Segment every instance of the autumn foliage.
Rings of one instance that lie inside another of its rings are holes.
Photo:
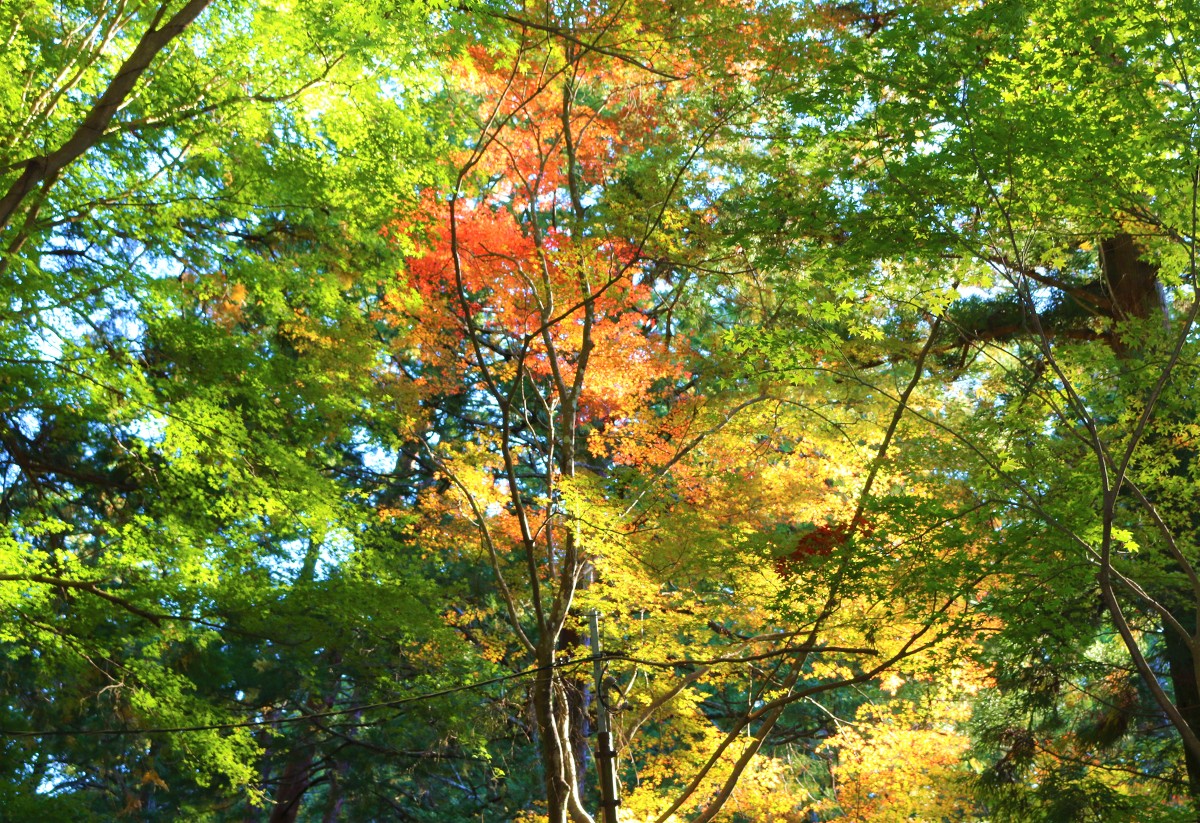
[[[618,823],[1195,821],[1200,802],[1200,462],[1199,224],[1197,3],[688,0],[289,3],[30,0],[0,6],[0,638],[0,817],[17,820],[197,820],[607,823],[609,775],[621,789]]]

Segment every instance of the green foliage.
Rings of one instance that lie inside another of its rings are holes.
[[[554,789],[555,756],[583,778],[572,799],[595,806],[586,736],[601,700],[586,679],[586,611],[604,612],[605,669],[631,814],[653,820],[697,778],[676,814],[732,819],[896,819],[911,813],[892,797],[850,798],[839,777],[872,767],[870,744],[971,746],[956,766],[929,755],[928,772],[955,777],[930,803],[967,815],[957,780],[973,770],[977,820],[1194,820],[1186,795],[1200,794],[1200,755],[1189,778],[1181,732],[1200,729],[1194,670],[1200,534],[1194,310],[1200,12],[1193,3],[1001,2],[571,5],[215,2],[153,55],[100,128],[88,119],[151,28],[185,5],[0,0],[0,282],[0,806],[11,820],[509,819],[533,813]],[[984,689],[945,699],[966,661]],[[929,787],[893,762],[879,769],[899,786]],[[45,165],[76,142],[81,148],[59,169]]]

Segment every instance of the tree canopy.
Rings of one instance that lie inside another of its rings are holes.
[[[251,4],[235,0],[0,0],[0,514],[0,816],[10,820],[411,821],[1196,821],[1200,815],[1200,493],[1197,217],[1200,198],[1200,10],[1194,2],[696,2],[692,0]]]

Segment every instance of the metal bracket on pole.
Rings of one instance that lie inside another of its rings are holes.
[[[596,758],[599,772],[602,819],[604,823],[618,823],[616,810],[619,804],[619,795],[615,764],[616,751],[614,750],[607,705],[603,695],[603,668],[600,657],[601,653],[599,634],[599,614],[594,609],[590,615],[590,625],[593,657],[597,726],[597,741]]]

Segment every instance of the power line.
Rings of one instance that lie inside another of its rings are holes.
[[[425,701],[460,692],[472,690],[546,671],[577,666],[597,660],[615,659],[616,655],[599,655],[563,661],[548,665],[530,667],[514,673],[441,690],[339,709],[335,709],[281,718],[187,726],[128,729],[95,729],[27,731],[0,729],[0,737],[20,738],[58,736],[113,736],[163,734],[229,730],[296,723],[310,720],[356,713],[373,709],[394,707],[406,704]]]
[[[0,729],[0,737],[23,738],[72,736],[114,736],[166,734],[213,731],[226,731],[245,728],[290,724],[427,701],[452,694],[473,690],[547,671],[560,670],[591,663],[601,663],[607,661],[620,661],[659,668],[673,668],[696,665],[705,666],[750,663],[769,657],[799,652],[837,652],[854,654],[877,655],[877,650],[865,648],[793,646],[758,655],[656,661],[632,656],[620,651],[604,653],[566,660],[543,666],[534,666],[509,674],[426,693],[402,697],[339,709],[334,709],[279,718],[186,726],[141,728],[21,730]]]

